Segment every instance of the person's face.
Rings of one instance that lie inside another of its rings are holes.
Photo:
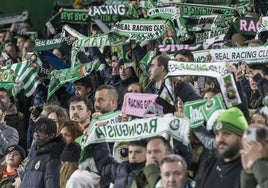
[[[22,58],[25,59],[27,54],[27,52],[31,52],[33,47],[33,44],[31,42],[27,41],[25,42],[24,43],[22,49]]]
[[[12,45],[7,45],[5,48],[6,52],[12,59],[16,59],[18,56],[18,52],[16,51],[16,47]]]
[[[176,102],[177,108],[177,109],[179,112],[183,112],[183,110],[184,104],[182,100],[178,97],[177,100],[177,104]]]
[[[0,91],[0,99],[1,101],[6,103],[9,104],[11,103],[9,102],[11,102],[9,97],[8,96],[6,92],[2,91]]]
[[[127,89],[127,92],[132,93],[141,93],[141,89],[138,85],[134,84],[130,85]]]
[[[175,57],[176,60],[182,62],[189,62],[190,61],[188,57],[180,54],[177,54]]]
[[[187,179],[187,173],[183,166],[181,162],[165,162],[161,167],[161,180],[163,188],[183,188]]]
[[[266,123],[265,124],[265,119],[261,114],[255,113],[251,116],[251,120],[250,123],[253,124],[261,124],[265,125]]]
[[[59,124],[57,114],[54,112],[53,112],[49,114],[48,117],[50,119],[54,121],[57,127],[57,132],[61,131],[59,129]]]
[[[24,23],[24,28],[23,28],[25,32],[28,32],[32,30],[30,29],[32,29],[30,24],[28,23]]]
[[[209,100],[210,99],[214,96],[216,95],[212,92],[206,92],[203,97],[203,99]]]
[[[159,81],[161,78],[162,66],[158,66],[157,61],[157,59],[153,59],[153,60],[150,66],[149,71],[150,75],[150,79],[153,81]]]
[[[111,64],[112,62],[112,66],[117,66],[119,62],[118,57],[113,55],[112,58],[111,62],[112,60]]]
[[[209,83],[206,83],[205,81],[204,90],[206,90],[210,88],[215,88],[215,84],[213,82]]]
[[[40,128],[36,130],[35,131],[33,137],[37,146],[42,146],[48,143],[53,137],[52,135],[49,135],[44,132],[46,131],[41,128]]]
[[[146,159],[146,151],[145,147],[139,146],[134,146],[130,145],[128,148],[129,152],[128,156],[130,164],[131,163],[140,163],[145,161]]]
[[[87,109],[86,103],[85,105],[84,101],[80,101],[78,102],[72,102],[69,107],[69,109],[70,119],[77,122],[81,123],[83,125],[87,123],[87,121],[88,123],[90,118],[91,112],[89,109]]]
[[[146,151],[146,160],[149,161],[153,161],[159,164],[160,160],[165,156],[168,154],[167,148],[165,146],[162,140],[160,139],[152,139],[154,140],[150,140],[147,144]]]
[[[257,84],[253,79],[252,77],[249,77],[249,82],[251,90],[256,91],[258,90]]]
[[[96,112],[99,112],[103,114],[104,113],[110,112],[114,110],[113,107],[113,103],[116,101],[113,101],[108,93],[108,90],[106,89],[101,89],[103,90],[96,91],[95,95],[94,106]]]
[[[110,58],[106,58],[105,60],[108,65],[111,66],[112,66],[112,59]]]
[[[23,38],[19,37],[17,40],[17,45],[20,50],[21,50],[25,41]]]
[[[201,88],[199,86],[198,82],[196,81],[195,80],[193,85],[195,90],[199,95],[201,92]]]
[[[86,87],[79,84],[74,86],[75,90],[75,95],[77,96],[81,96],[85,98],[87,94],[89,94],[91,92],[91,88],[86,88]]]
[[[218,156],[223,159],[231,159],[236,156],[238,155],[239,151],[241,148],[241,137],[227,130],[220,130],[216,132],[216,145]]]
[[[74,139],[72,137],[71,133],[66,126],[61,129],[61,133],[67,144],[68,144],[74,141]]]
[[[129,68],[125,68],[124,65],[122,65],[119,67],[119,71],[120,79],[124,81],[125,80],[129,79],[131,77],[132,73],[131,68],[127,67]]]
[[[21,156],[19,152],[20,151],[15,150],[11,152],[10,151],[7,155],[6,153],[5,160],[8,166],[14,167],[19,165],[21,161]]]
[[[37,56],[35,54],[31,55],[31,57],[29,59],[29,67],[38,67],[39,66],[37,62]]]

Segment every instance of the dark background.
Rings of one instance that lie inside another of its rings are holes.
[[[33,30],[36,31],[41,32],[43,28],[44,30],[45,24],[48,21],[52,15],[53,3],[54,0],[0,0],[0,16],[3,14],[20,13],[23,11],[27,10],[30,14],[30,18],[32,22],[33,26]]]

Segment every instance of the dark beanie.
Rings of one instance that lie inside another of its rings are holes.
[[[26,152],[25,151],[21,146],[17,145],[12,145],[8,147],[6,151],[6,155],[11,152],[14,151],[18,151],[20,153],[22,161],[26,156]]]
[[[78,162],[80,157],[81,147],[77,142],[72,142],[68,144],[67,144],[64,149],[61,155],[61,161],[74,162]]]

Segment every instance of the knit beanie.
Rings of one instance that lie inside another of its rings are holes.
[[[61,155],[61,161],[76,162],[78,162],[80,157],[81,148],[79,144],[76,142],[72,142],[68,144],[67,144],[64,149]]]
[[[22,161],[26,156],[26,152],[25,151],[21,146],[17,145],[12,145],[8,147],[6,151],[6,155],[11,152],[14,151],[18,151],[20,153]]]
[[[244,116],[244,115],[240,109],[236,107],[231,107],[223,112],[218,118],[216,123],[214,126],[214,132],[216,132],[220,130],[227,130],[231,132],[240,136],[242,136],[245,130],[248,128],[248,124],[246,119]]]

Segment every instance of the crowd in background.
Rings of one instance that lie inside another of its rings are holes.
[[[52,26],[47,23],[43,31],[34,36],[27,34],[33,32],[30,19],[21,23],[12,23],[1,26],[0,35],[1,54],[0,61],[1,71],[0,86],[0,156],[1,160],[0,179],[0,187],[20,187],[24,188],[35,187],[66,187],[70,188],[85,187],[103,188],[110,187],[165,188],[169,187],[186,188],[196,187],[211,188],[218,187],[243,188],[268,187],[267,171],[268,167],[268,69],[267,62],[251,64],[241,60],[227,64],[226,69],[234,78],[237,94],[240,98],[240,103],[219,110],[211,129],[208,128],[209,121],[196,125],[189,123],[189,131],[187,132],[188,144],[167,134],[161,134],[132,141],[118,142],[106,142],[83,145],[96,121],[100,121],[104,117],[119,111],[120,122],[130,122],[135,120],[146,119],[122,112],[126,94],[157,94],[156,103],[161,106],[162,112],[155,116],[160,118],[170,114],[180,120],[185,119],[189,121],[184,108],[189,101],[210,101],[216,97],[224,102],[224,94],[216,78],[194,75],[169,77],[169,61],[174,60],[178,63],[195,63],[194,50],[178,49],[174,53],[160,52],[158,46],[163,44],[157,39],[139,41],[131,39],[129,43],[130,58],[126,60],[122,47],[112,45],[81,47],[76,55],[80,63],[74,62],[72,48],[81,35],[89,37],[97,37],[104,33],[105,27],[98,22],[87,24],[67,23],[76,32],[65,34],[62,24]],[[30,95],[25,94],[26,82],[18,91],[19,80],[13,80],[11,88],[4,80],[6,70],[11,71],[10,66],[26,61],[28,68],[39,70],[36,85]],[[230,28],[221,42],[225,44],[221,47],[246,47],[265,46],[268,36],[265,30],[261,34],[249,35],[238,33],[229,24]],[[79,77],[67,79],[69,72],[65,75],[67,81],[60,85],[52,92],[50,75],[62,69],[71,70],[77,66],[92,64],[97,60],[101,63],[99,67]],[[88,2],[76,1],[70,6],[60,7],[62,1],[55,1],[52,18],[62,11],[62,8],[77,9],[87,9],[93,6],[106,5],[101,1]],[[247,11],[243,16],[260,18],[267,13],[268,1],[256,1],[246,7]],[[37,41],[62,38],[66,37],[73,44],[46,50],[38,50]],[[139,6],[140,1],[129,1],[137,10],[138,20],[147,18],[146,10]],[[179,44],[195,45],[196,38],[190,37]],[[162,97],[165,89],[170,92],[171,100]],[[234,13],[234,19],[239,18],[239,10]],[[145,58],[150,51],[154,52],[151,58]],[[140,67],[142,61],[146,61],[147,66]],[[171,82],[171,89],[167,87],[167,81]],[[178,26],[174,33],[181,31]],[[220,10],[213,13],[221,14]],[[51,19],[49,23],[56,20]]]

